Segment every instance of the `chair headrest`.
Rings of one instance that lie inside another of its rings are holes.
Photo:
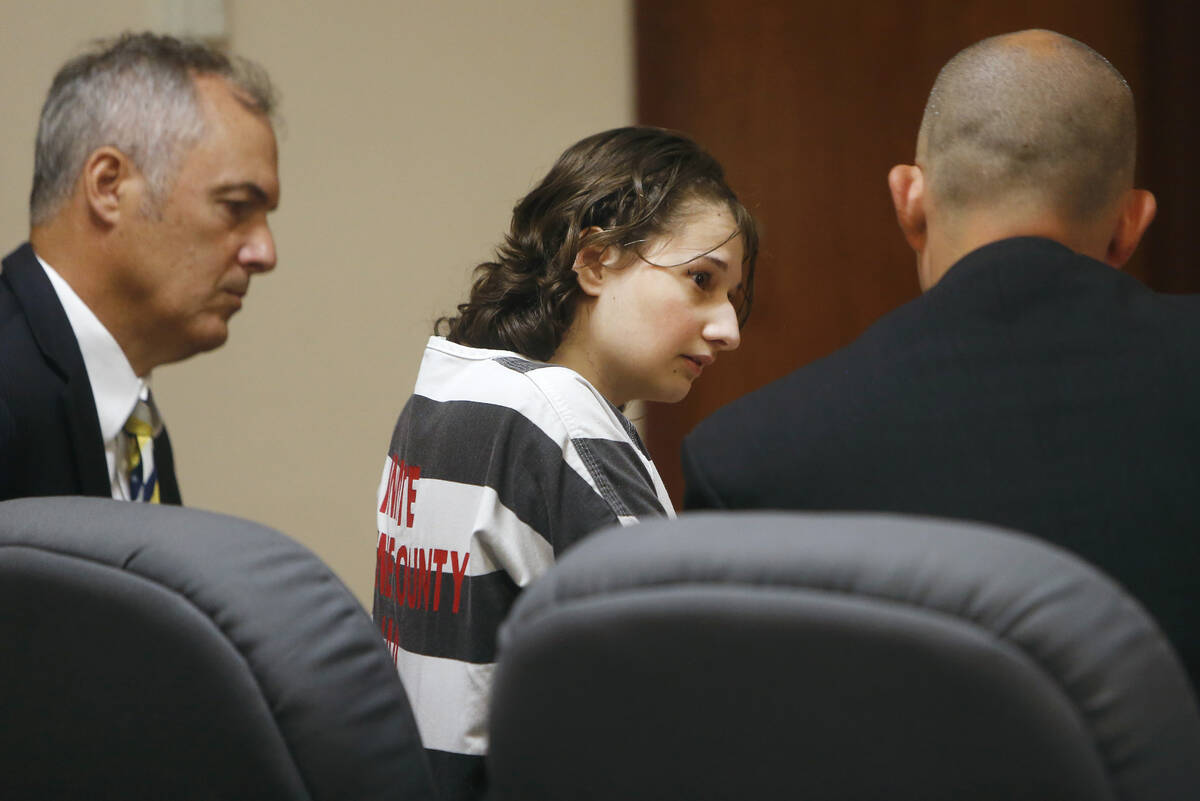
[[[44,726],[48,739],[72,729],[93,733],[74,742],[77,753],[59,754],[64,778],[87,761],[100,772],[124,750],[141,759],[137,745],[122,738],[160,735],[164,742],[188,743],[180,725],[215,730],[197,747],[261,748],[276,775],[272,789],[283,797],[395,797],[410,776],[413,796],[421,798],[428,771],[405,694],[376,629],[346,587],[306,548],[270,528],[233,517],[189,509],[88,498],[34,498],[0,502],[0,606],[24,609],[0,625],[7,646],[23,656],[0,665],[0,693],[12,700],[35,685],[52,696],[30,711],[29,726],[43,726],[46,716],[67,715],[68,726]],[[6,722],[5,754],[29,752],[30,765],[40,756],[39,747]],[[107,791],[133,798],[136,774],[129,785]],[[53,707],[75,697],[73,708],[60,713]],[[163,755],[187,765],[188,754]],[[212,708],[194,708],[205,697]],[[170,697],[148,697],[153,689]]]
[[[698,611],[741,610],[747,621],[768,613],[795,614],[809,633],[835,619],[814,637],[835,639],[851,628],[858,644],[873,624],[889,638],[910,624],[914,640],[925,636],[954,659],[966,647],[991,655],[973,662],[986,672],[1007,663],[1016,694],[1024,682],[1061,708],[1060,725],[1087,730],[1081,742],[1085,760],[1092,743],[1121,798],[1156,798],[1154,786],[1200,787],[1200,722],[1193,693],[1173,651],[1146,613],[1111,580],[1069,553],[1027,536],[977,524],[880,514],[697,513],[601,533],[584,540],[520,597],[499,636],[501,658],[496,679],[499,710],[494,710],[492,756],[504,759],[503,718],[510,709],[499,701],[508,682],[520,682],[512,656],[541,630],[548,650],[560,643],[572,619],[588,625],[594,641],[604,629],[613,648],[623,635],[611,627],[628,625],[631,638],[639,614],[657,616],[662,625],[644,630],[648,637],[668,637],[692,624],[702,637],[705,623]],[[680,654],[680,663],[718,659],[723,631],[712,624],[712,655],[700,639],[680,639],[703,653]],[[801,652],[794,661],[797,682],[814,660]],[[747,654],[744,674],[728,681],[753,681],[755,654]],[[801,697],[806,689],[786,688],[780,696]],[[595,686],[603,677],[580,678],[582,686]],[[821,680],[837,681],[837,666]],[[891,648],[906,648],[901,639],[888,641]],[[686,664],[678,684],[688,685]],[[870,671],[855,674],[870,682]]]

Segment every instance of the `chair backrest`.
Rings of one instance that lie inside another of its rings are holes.
[[[1019,799],[1158,801],[1200,798],[1200,718],[1191,688],[1172,649],[1141,608],[1110,580],[1072,555],[1022,535],[973,524],[883,515],[843,514],[693,514],[597,534],[580,544],[521,596],[501,631],[490,723],[489,777],[496,799],[841,799],[901,801]]]
[[[85,498],[39,498],[0,502],[0,760],[0,798],[252,799],[433,799],[428,768],[408,701],[377,630],[344,585],[311,552],[274,530],[232,517],[186,509]]]

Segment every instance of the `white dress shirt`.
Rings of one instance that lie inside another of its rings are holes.
[[[112,497],[121,500],[130,499],[129,478],[122,455],[128,446],[124,426],[139,400],[147,400],[149,393],[148,375],[145,379],[137,376],[120,346],[108,330],[62,277],[39,255],[38,259],[63,306],[81,352],[90,383],[104,444]]]

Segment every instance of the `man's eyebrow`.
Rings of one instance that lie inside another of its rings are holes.
[[[255,183],[251,182],[237,182],[239,183],[226,184],[220,185],[213,189],[213,194],[218,196],[222,195],[233,194],[239,192],[245,192],[251,195],[256,203],[273,208],[270,197],[266,191],[262,187]]]

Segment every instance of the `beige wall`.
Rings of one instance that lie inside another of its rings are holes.
[[[231,47],[265,65],[282,92],[281,166],[282,204],[272,220],[280,257],[276,272],[256,279],[224,349],[155,371],[155,391],[171,431],[186,504],[243,516],[288,532],[314,550],[368,603],[373,574],[373,500],[392,425],[413,383],[422,345],[434,319],[462,298],[472,265],[487,257],[506,226],[513,203],[571,142],[593,131],[630,122],[633,114],[631,9],[625,0],[559,3],[552,0],[366,2],[226,0]],[[155,3],[144,0],[105,0],[103,16],[84,0],[0,1],[6,36],[0,55],[0,105],[7,119],[0,145],[0,244],[6,252],[25,238],[33,136],[41,100],[56,67],[89,38],[155,23]]]

